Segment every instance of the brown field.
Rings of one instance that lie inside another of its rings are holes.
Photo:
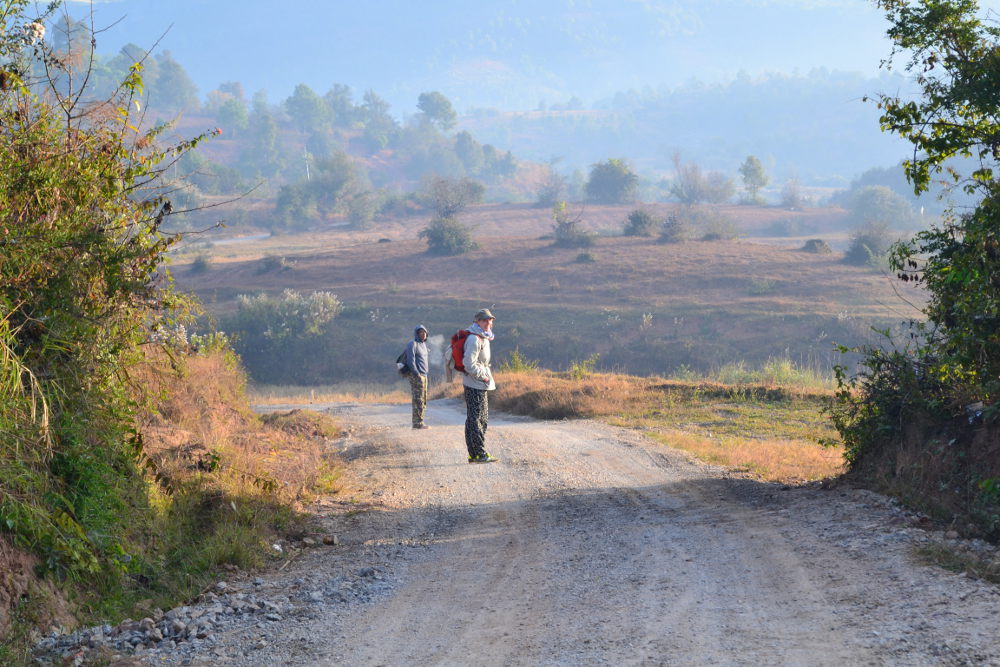
[[[548,211],[521,205],[484,205],[464,214],[482,248],[457,257],[432,256],[416,235],[428,218],[414,215],[378,224],[377,230],[355,231],[330,225],[308,233],[200,248],[212,257],[209,269],[195,273],[187,263],[195,253],[179,253],[172,268],[179,288],[195,292],[217,316],[233,312],[238,294],[286,290],[334,292],[346,306],[336,325],[345,342],[364,341],[364,346],[323,351],[313,376],[300,382],[329,384],[376,379],[395,349],[408,339],[414,323],[423,322],[435,333],[451,333],[484,304],[498,313],[497,358],[503,358],[515,348],[549,368],[559,369],[598,353],[600,368],[644,375],[665,374],[684,367],[702,371],[740,360],[757,365],[779,356],[825,373],[839,360],[832,343],[852,345],[873,339],[871,325],[885,326],[918,316],[922,294],[869,267],[846,266],[838,253],[819,255],[798,251],[801,240],[781,239],[782,245],[762,238],[660,245],[651,238],[599,236],[591,248],[559,249],[542,236],[552,231]],[[720,208],[744,229],[763,229],[790,216],[838,235],[844,213],[837,208],[798,211],[736,206]],[[618,231],[631,206],[589,207],[582,218],[591,230]],[[667,214],[673,205],[655,205],[657,215]],[[579,261],[582,251],[593,261]]]
[[[917,315],[895,291],[903,286],[873,269],[845,266],[839,254],[815,255],[771,243],[747,240],[658,244],[648,237],[600,237],[588,251],[596,261],[590,264],[576,261],[582,249],[560,249],[538,236],[550,230],[546,212],[525,206],[480,207],[470,219],[482,248],[458,257],[428,256],[425,243],[412,238],[427,219],[417,218],[398,220],[370,233],[330,230],[213,247],[214,269],[192,277],[182,255],[173,268],[178,285],[201,294],[283,290],[331,290],[347,301],[363,300],[384,305],[455,297],[498,304],[497,308],[548,305],[618,308],[636,306],[651,308],[732,308],[787,314],[808,313],[884,318],[907,317]],[[631,207],[593,207],[587,214],[588,226],[594,229],[617,227]],[[279,254],[294,263],[290,270],[263,273],[259,258]],[[766,225],[771,209],[742,208],[743,224]],[[836,216],[828,210],[821,213],[798,213],[820,218]],[[920,296],[912,291],[904,296],[911,301]],[[395,240],[379,244],[380,237]]]

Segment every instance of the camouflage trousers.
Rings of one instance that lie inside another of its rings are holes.
[[[409,377],[411,387],[412,403],[412,424],[414,427],[423,426],[424,422],[427,400],[428,377],[416,374],[411,374]]]
[[[465,424],[465,436],[469,457],[477,457],[485,454],[485,439],[488,423],[488,391],[465,387],[464,392],[467,411],[467,418]]]

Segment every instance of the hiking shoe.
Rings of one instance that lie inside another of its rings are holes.
[[[416,425],[413,425],[412,429],[430,429],[429,425],[425,424],[420,424]]]
[[[468,460],[469,463],[488,463],[500,461],[487,452],[483,452],[483,453],[479,455],[474,457],[470,456]]]

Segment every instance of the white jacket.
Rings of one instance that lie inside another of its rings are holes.
[[[496,387],[490,366],[491,356],[490,341],[478,335],[470,333],[466,339],[464,346],[463,365],[466,371],[463,377],[463,385],[471,388],[483,390],[494,390]]]

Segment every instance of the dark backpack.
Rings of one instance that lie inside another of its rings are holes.
[[[396,364],[397,369],[400,375],[404,376],[408,376],[412,373],[406,361],[406,351],[405,351],[397,357]]]

